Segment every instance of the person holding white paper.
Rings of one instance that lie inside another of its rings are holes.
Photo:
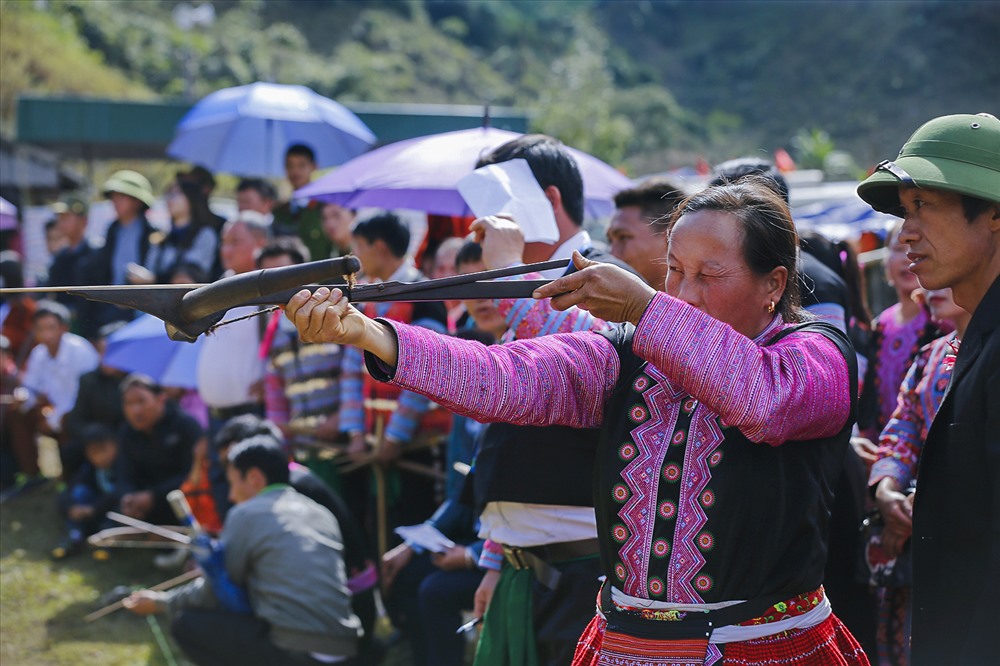
[[[516,259],[509,255],[492,256],[488,247],[484,244],[484,260],[488,268],[504,267],[491,263],[497,260],[530,263],[566,258],[568,266],[573,251],[579,251],[585,258],[604,263],[613,263],[634,273],[631,268],[595,246],[587,231],[583,230],[584,212],[583,182],[576,162],[560,142],[546,135],[536,134],[521,136],[498,147],[478,161],[477,168],[519,160],[525,160],[551,207],[558,235],[555,241],[539,241],[520,232],[523,240],[523,254]],[[496,214],[507,211],[476,212],[480,217],[472,226],[480,243],[495,227]],[[543,277],[553,279],[561,275],[562,271],[554,270],[543,273]],[[495,235],[517,235],[516,231],[496,229]],[[566,273],[575,271],[571,266]],[[511,215],[515,223],[520,220]]]
[[[489,425],[481,435],[471,480],[476,509],[480,511],[480,536],[487,539],[479,565],[488,570],[476,595],[475,616],[485,618],[475,661],[476,666],[568,664],[580,634],[592,616],[600,572],[595,515],[590,484],[598,431],[560,426],[529,427],[498,423]],[[569,260],[575,250],[591,259],[630,268],[594,246],[582,227],[584,208],[583,183],[575,161],[557,140],[544,135],[527,135],[505,143],[480,160],[479,167],[498,166],[497,190],[510,189],[510,199],[531,204],[489,211],[470,205],[480,216],[471,227],[482,246],[483,268],[499,268],[516,264],[566,258],[569,272],[575,271]],[[572,331],[605,329],[606,323],[575,307],[566,313],[553,311],[545,301],[507,299],[495,301],[509,328],[504,341]],[[554,242],[538,240],[546,236],[549,212],[557,233]],[[525,183],[521,166],[508,164],[525,163],[534,178]],[[543,277],[558,277],[565,271],[557,270]]]

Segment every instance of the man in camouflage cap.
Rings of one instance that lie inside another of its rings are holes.
[[[894,161],[884,161],[858,188],[859,195],[876,209],[905,219],[898,240],[909,245],[910,268],[925,289],[952,288],[955,302],[973,315],[958,352],[948,390],[931,427],[921,454],[913,515],[913,582],[912,665],[998,663],[999,656],[997,631],[1000,626],[1000,120],[990,114],[945,116],[929,121],[915,131]]]

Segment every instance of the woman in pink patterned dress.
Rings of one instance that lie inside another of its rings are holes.
[[[860,434],[872,442],[877,442],[880,433],[890,418],[896,406],[896,399],[903,379],[919,350],[944,332],[930,317],[927,307],[911,298],[913,291],[919,286],[915,275],[909,271],[908,246],[899,242],[898,238],[901,227],[900,222],[888,233],[885,246],[889,253],[885,261],[886,279],[896,292],[897,302],[884,310],[873,321],[868,353],[868,366],[864,378],[859,413]]]
[[[609,332],[561,334],[488,347],[361,315],[335,290],[297,293],[285,310],[305,340],[354,344],[365,350],[369,370],[376,377],[425,394],[450,409],[481,420],[603,428],[593,486],[602,564],[607,578],[598,595],[598,612],[579,642],[574,664],[744,664],[765,663],[868,664],[861,647],[833,614],[822,588],[832,490],[853,426],[857,377],[855,353],[844,335],[825,323],[803,322],[796,287],[796,233],[785,204],[764,183],[745,181],[706,189],[682,203],[671,225],[666,293],[660,293],[620,269],[573,256],[579,272],[558,279],[535,292],[558,310],[576,305],[607,321],[626,322]]]
[[[911,536],[913,496],[910,491],[916,479],[918,461],[930,426],[947,389],[959,343],[972,317],[954,302],[950,288],[923,292],[920,298],[928,307],[933,320],[955,329],[954,333],[938,338],[921,349],[902,382],[895,411],[880,435],[877,459],[870,470],[869,484],[884,524],[879,546],[868,545],[866,555],[872,572],[900,567],[908,572],[910,555],[908,546],[904,549]],[[877,633],[879,666],[905,666],[909,663],[911,591],[908,578],[902,581],[897,574],[895,586],[876,587],[879,609]]]

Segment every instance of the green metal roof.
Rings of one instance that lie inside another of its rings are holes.
[[[173,136],[174,127],[193,104],[186,101],[143,102],[85,98],[23,95],[18,98],[17,117],[17,141],[51,148],[65,157],[87,159],[166,159],[165,149]],[[343,103],[368,125],[382,144],[425,135],[477,127],[482,124],[483,108],[469,105]],[[527,132],[530,117],[525,111],[507,107],[490,107],[491,126],[518,132]]]

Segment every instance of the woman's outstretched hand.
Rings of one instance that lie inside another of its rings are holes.
[[[397,360],[398,347],[395,335],[389,327],[368,318],[352,306],[340,290],[321,287],[314,292],[303,290],[295,294],[285,307],[285,314],[296,327],[302,340],[308,343],[332,343],[353,345],[370,352],[388,364],[395,365]]]
[[[588,260],[578,252],[574,252],[573,261],[578,270],[574,273],[557,279],[535,290],[533,295],[536,299],[551,298],[551,306],[557,310],[565,310],[575,305],[599,318],[612,322],[629,322],[637,324],[657,291],[636,276],[615,265]]]

